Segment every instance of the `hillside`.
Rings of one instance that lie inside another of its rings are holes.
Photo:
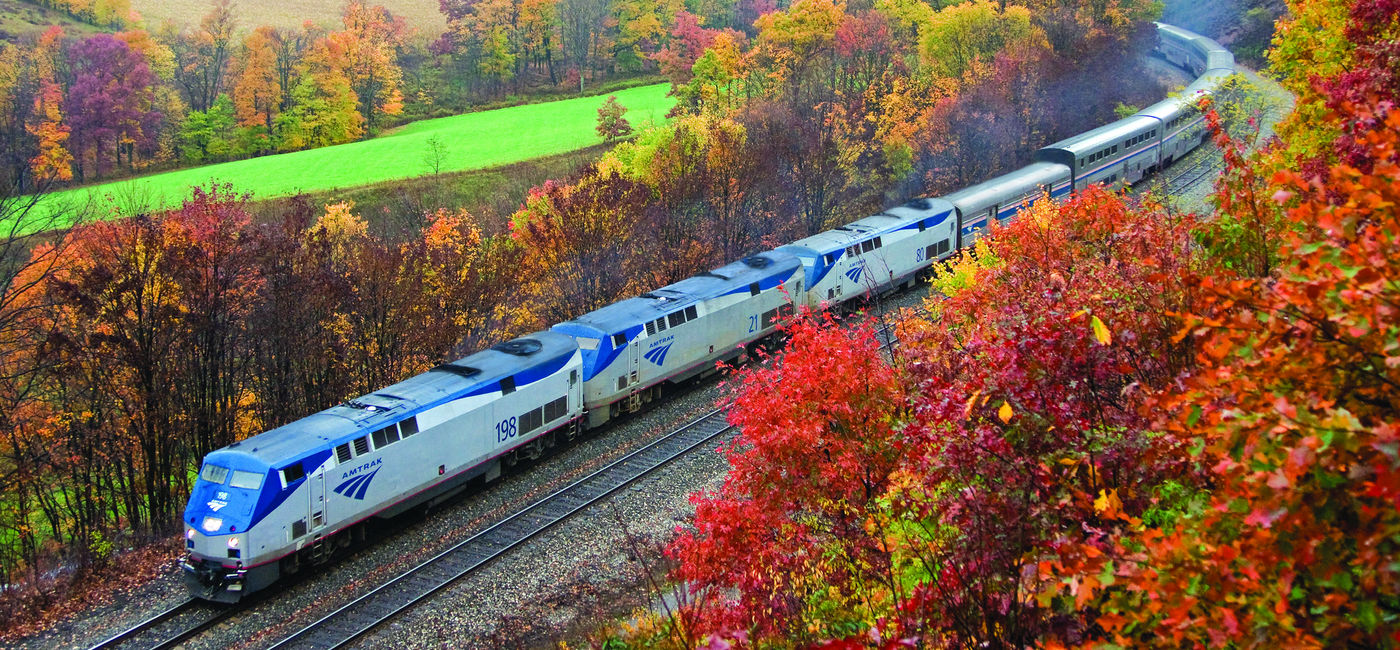
[[[111,197],[123,212],[138,212],[175,204],[188,195],[190,186],[219,182],[232,183],[235,189],[262,198],[359,186],[431,174],[431,142],[435,137],[442,146],[438,173],[461,171],[517,162],[591,146],[601,141],[594,131],[598,107],[606,100],[602,95],[493,110],[417,122],[371,140],[169,172],[60,192],[46,199],[57,205],[88,198]],[[666,96],[668,84],[656,84],[612,93],[629,110],[625,117],[636,126],[663,122],[674,101]]]
[[[0,41],[15,41],[25,37],[40,34],[52,25],[60,25],[67,33],[80,34],[94,33],[101,30],[55,10],[20,0],[0,0]]]

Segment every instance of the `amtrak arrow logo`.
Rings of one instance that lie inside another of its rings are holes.
[[[847,270],[845,274],[852,282],[859,283],[862,274],[866,267],[866,261],[863,259]]]
[[[376,469],[368,474],[363,474],[353,477],[334,488],[334,492],[354,499],[363,500],[371,481],[380,469]]]
[[[674,342],[670,342],[662,346],[651,349],[644,354],[644,358],[659,366],[663,365],[666,356],[669,350],[672,346]]]

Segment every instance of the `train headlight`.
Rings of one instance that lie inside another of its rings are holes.
[[[227,544],[228,548],[235,549],[239,547],[239,539],[236,537],[232,537],[228,539]]]
[[[193,540],[195,536],[196,532],[193,528],[188,528],[185,536],[187,540]]]
[[[213,517],[206,517],[202,524],[202,529],[209,533],[217,532],[223,525],[223,521],[221,518]]]

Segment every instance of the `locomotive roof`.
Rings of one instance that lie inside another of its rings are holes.
[[[999,203],[1002,199],[1021,196],[1028,188],[1038,185],[1048,185],[1061,181],[1068,181],[1070,177],[1069,169],[1059,163],[1037,162],[1025,167],[944,196],[943,198],[963,210],[980,209],[994,203]]]
[[[361,436],[442,403],[485,390],[494,390],[503,378],[515,376],[517,388],[541,378],[521,375],[532,369],[562,363],[576,351],[578,345],[572,337],[549,331],[541,331],[494,346],[389,386],[236,443],[215,452],[230,451],[249,454],[276,467],[297,459],[318,448],[327,448]]]
[[[1076,156],[1094,152],[1104,147],[1122,143],[1121,141],[1146,129],[1153,128],[1159,124],[1157,120],[1141,115],[1134,115],[1123,119],[1065,139],[1043,148],[1040,151],[1057,149],[1067,151]]]
[[[749,286],[756,283],[767,289],[785,281],[801,268],[800,261],[788,252],[768,251],[753,255],[703,274],[691,277],[639,296],[614,303],[555,326],[558,330],[569,332],[586,332],[598,337],[606,336],[660,317],[701,301],[739,291],[747,291]]]
[[[789,251],[801,255],[822,254],[843,249],[852,244],[880,235],[916,225],[920,220],[929,220],[931,225],[941,222],[953,209],[953,205],[942,198],[919,198],[897,207],[891,208],[881,213],[801,239],[775,249],[781,251]]]

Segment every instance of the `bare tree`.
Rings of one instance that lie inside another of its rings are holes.
[[[437,135],[432,135],[426,142],[423,160],[426,168],[435,176],[439,175],[446,160],[448,152],[448,148],[445,142]]]
[[[592,60],[592,51],[595,45],[596,36],[601,32],[607,14],[608,0],[561,0],[559,7],[559,13],[564,41],[564,49],[577,68],[579,76],[579,92],[584,90],[584,78]]]

